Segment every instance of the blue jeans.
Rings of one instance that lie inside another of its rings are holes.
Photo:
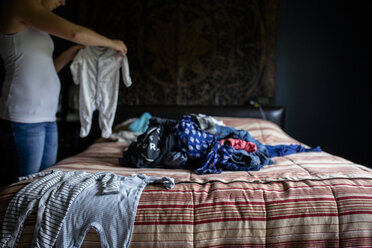
[[[1,175],[8,175],[9,178],[5,178],[4,181],[16,181],[17,177],[24,176],[34,173],[47,168],[54,164],[56,162],[58,146],[58,132],[56,122],[26,123],[21,123],[4,120],[0,120],[0,134],[1,140],[0,144],[1,161],[1,171],[7,173]],[[2,185],[4,182],[2,179]]]

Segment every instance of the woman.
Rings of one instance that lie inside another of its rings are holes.
[[[1,185],[5,185],[13,181],[18,177],[37,172],[50,166],[56,162],[58,136],[56,122],[56,114],[60,89],[60,83],[57,73],[74,58],[81,47],[90,45],[107,47],[117,51],[125,57],[127,49],[123,41],[110,39],[82,26],[70,22],[54,14],[52,10],[65,5],[65,0],[2,0],[0,4],[0,56],[3,61],[6,72],[0,95],[0,132],[2,160],[1,165]],[[76,43],[80,45],[73,46],[65,51],[53,61],[52,55],[54,47],[50,34]]]

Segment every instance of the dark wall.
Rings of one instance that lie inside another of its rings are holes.
[[[275,104],[286,106],[286,131],[295,138],[311,146],[320,145],[326,151],[333,154],[342,156],[355,162],[372,165],[371,128],[371,73],[370,69],[371,53],[371,32],[367,10],[366,1],[310,0],[305,1],[289,0],[280,0],[278,8],[277,70],[276,99]]]

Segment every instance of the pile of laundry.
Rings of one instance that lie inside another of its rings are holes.
[[[300,145],[284,145],[272,146],[264,145],[254,138],[245,130],[238,130],[233,127],[227,127],[221,122],[210,116],[202,114],[192,114],[183,116],[177,120],[154,117],[147,116],[148,120],[145,131],[137,137],[137,140],[132,142],[121,158],[119,158],[119,163],[123,166],[128,166],[140,168],[169,168],[192,169],[199,174],[205,174],[220,173],[225,170],[240,171],[259,171],[263,166],[273,164],[272,157],[277,156],[282,156],[298,152],[321,151],[320,147],[311,148],[307,149]]]

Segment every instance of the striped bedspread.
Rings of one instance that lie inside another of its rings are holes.
[[[372,247],[372,170],[339,157],[323,152],[298,153],[282,157],[273,158],[274,164],[263,167],[260,171],[244,172],[225,171],[221,174],[199,175],[187,170],[157,169],[139,169],[119,166],[118,160],[125,146],[116,142],[100,142],[91,146],[84,152],[59,162],[51,169],[70,170],[83,170],[88,172],[111,171],[121,175],[144,174],[151,176],[168,176],[176,179],[176,186],[169,191],[158,185],[148,185],[143,192],[138,208],[130,247],[167,247],[171,248],[182,247]],[[223,120],[226,125],[248,130],[253,137],[265,144],[275,145],[280,144],[302,144],[289,136],[273,123],[263,120],[244,118],[227,118],[217,118]],[[24,181],[12,185],[4,189],[1,193],[0,219],[2,220],[8,203],[16,192],[30,181]],[[36,215],[31,215],[27,221],[19,247],[30,247]],[[83,247],[100,247],[98,236],[94,230],[90,230],[86,237]]]

